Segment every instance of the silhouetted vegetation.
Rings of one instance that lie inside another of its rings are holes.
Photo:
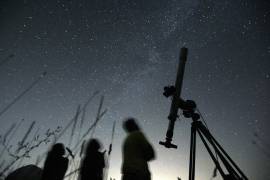
[[[49,129],[43,134],[39,132],[39,128],[36,127],[37,124],[35,120],[30,124],[23,136],[19,135],[23,138],[15,146],[11,143],[14,139],[15,135],[18,136],[18,128],[20,128],[25,121],[23,118],[19,123],[14,123],[9,127],[4,135],[0,135],[0,145],[3,149],[2,150],[1,157],[5,155],[3,159],[0,163],[0,179],[3,179],[15,169],[18,169],[24,165],[24,159],[36,159],[35,164],[38,165],[45,159],[46,155],[50,153],[49,149],[55,145],[64,135],[70,133],[70,137],[68,143],[71,148],[66,148],[71,156],[72,156],[72,160],[68,162],[67,168],[69,173],[64,178],[73,179],[77,177],[80,164],[78,160],[84,150],[84,144],[86,140],[93,136],[94,130],[96,126],[105,114],[107,110],[102,110],[104,97],[102,96],[99,103],[96,117],[93,123],[87,126],[86,115],[87,108],[90,103],[93,99],[98,93],[98,90],[90,96],[82,106],[77,106],[77,109],[74,115],[68,123],[63,128],[59,126],[53,130]],[[32,156],[32,153],[37,151],[41,146],[43,144],[47,145],[48,150],[41,154],[35,155],[36,157]],[[76,131],[81,132],[76,135]],[[77,162],[73,161],[77,158]]]

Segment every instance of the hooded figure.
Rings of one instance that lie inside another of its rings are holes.
[[[154,150],[144,135],[141,131],[134,118],[129,118],[123,123],[123,127],[127,134],[128,134],[123,144],[122,149],[123,162],[122,165],[122,180],[150,180],[151,178],[151,174],[148,167],[148,161],[152,160],[156,157],[155,156]]]
[[[90,140],[87,145],[84,158],[81,164],[80,173],[80,180],[102,180],[103,178],[103,169],[105,166],[104,153],[102,153],[99,151],[101,147],[101,146],[98,140],[96,139],[90,139]]]
[[[44,166],[42,176],[42,180],[63,180],[68,167],[68,158],[63,157],[65,154],[65,149],[63,144],[62,143],[58,143],[54,145],[50,151],[47,156]]]

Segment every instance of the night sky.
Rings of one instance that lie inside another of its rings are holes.
[[[84,131],[94,121],[100,98],[104,94],[104,108],[109,109],[98,125],[94,136],[100,139],[106,150],[111,140],[112,126],[116,120],[116,128],[109,172],[109,176],[120,180],[121,154],[121,145],[125,136],[122,126],[122,119],[129,116],[137,118],[144,132],[155,148],[158,158],[150,163],[153,180],[175,180],[177,176],[188,180],[190,128],[190,120],[180,116],[181,121],[177,121],[173,142],[179,145],[178,149],[167,149],[157,143],[164,140],[168,122],[167,118],[171,101],[162,95],[164,86],[174,84],[180,48],[186,46],[189,50],[182,92],[182,98],[195,100],[206,121],[211,132],[250,179],[259,180],[270,179],[270,124],[269,120],[270,112],[270,2],[266,0],[245,1],[226,0],[222,1],[204,0],[72,0],[0,0],[0,112],[45,71],[47,75],[42,79],[4,113],[0,117],[0,134],[4,134],[13,123],[25,119],[12,142],[18,142],[32,122],[36,120],[36,127],[41,134],[49,128],[53,129],[57,126],[65,126],[74,115],[79,104],[83,105],[88,98],[96,91],[100,92],[90,103],[87,109]],[[214,166],[202,143],[198,139],[196,174],[197,179],[206,180],[211,178]],[[41,145],[25,163],[34,163],[36,155],[47,150],[47,146]],[[69,134],[58,140],[69,146]],[[1,160],[11,158],[5,153]],[[77,127],[76,135],[80,134]]]

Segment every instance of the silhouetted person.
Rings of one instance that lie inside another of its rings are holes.
[[[50,151],[47,156],[44,166],[42,176],[42,180],[63,180],[68,167],[68,158],[62,156],[65,155],[65,148],[63,144],[62,143],[58,143],[54,145]]]
[[[102,153],[99,151],[101,147],[101,146],[98,140],[96,139],[90,139],[90,140],[87,145],[84,158],[81,164],[80,173],[80,180],[103,180],[103,169],[105,166],[104,153]]]
[[[156,157],[155,156],[154,150],[144,135],[141,131],[134,118],[127,118],[123,123],[123,128],[128,134],[125,140],[124,141],[122,148],[123,159],[122,168],[122,180],[150,180],[151,178],[151,174],[148,167],[148,161],[152,160]]]

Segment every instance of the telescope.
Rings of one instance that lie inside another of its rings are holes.
[[[195,180],[195,170],[196,148],[196,135],[198,134],[211,158],[214,163],[216,168],[224,180],[249,180],[246,176],[231,158],[218,142],[213,136],[209,130],[200,120],[200,114],[196,112],[197,108],[195,101],[191,100],[183,100],[181,97],[181,93],[182,85],[184,74],[185,66],[187,59],[188,49],[184,47],[182,49],[181,47],[178,69],[175,84],[174,86],[168,86],[164,87],[163,95],[168,98],[168,97],[172,97],[172,100],[169,115],[168,117],[169,121],[165,139],[165,141],[160,141],[159,144],[164,146],[167,148],[177,148],[177,145],[173,144],[172,140],[174,132],[175,121],[177,120],[178,116],[178,110],[181,109],[184,117],[192,119],[191,128],[190,150],[189,167],[189,180]]]
[[[172,102],[171,104],[169,116],[168,115],[169,122],[167,131],[165,141],[160,141],[159,144],[163,145],[167,148],[177,148],[177,145],[173,144],[172,143],[173,134],[175,122],[176,121],[178,117],[177,113],[180,105],[184,106],[185,102],[180,98],[182,86],[183,79],[185,67],[185,64],[187,59],[188,49],[184,47],[182,48],[181,48],[179,65],[178,68],[177,74],[176,81],[174,86],[168,86],[164,87],[164,91],[163,95],[168,98],[172,96]]]

